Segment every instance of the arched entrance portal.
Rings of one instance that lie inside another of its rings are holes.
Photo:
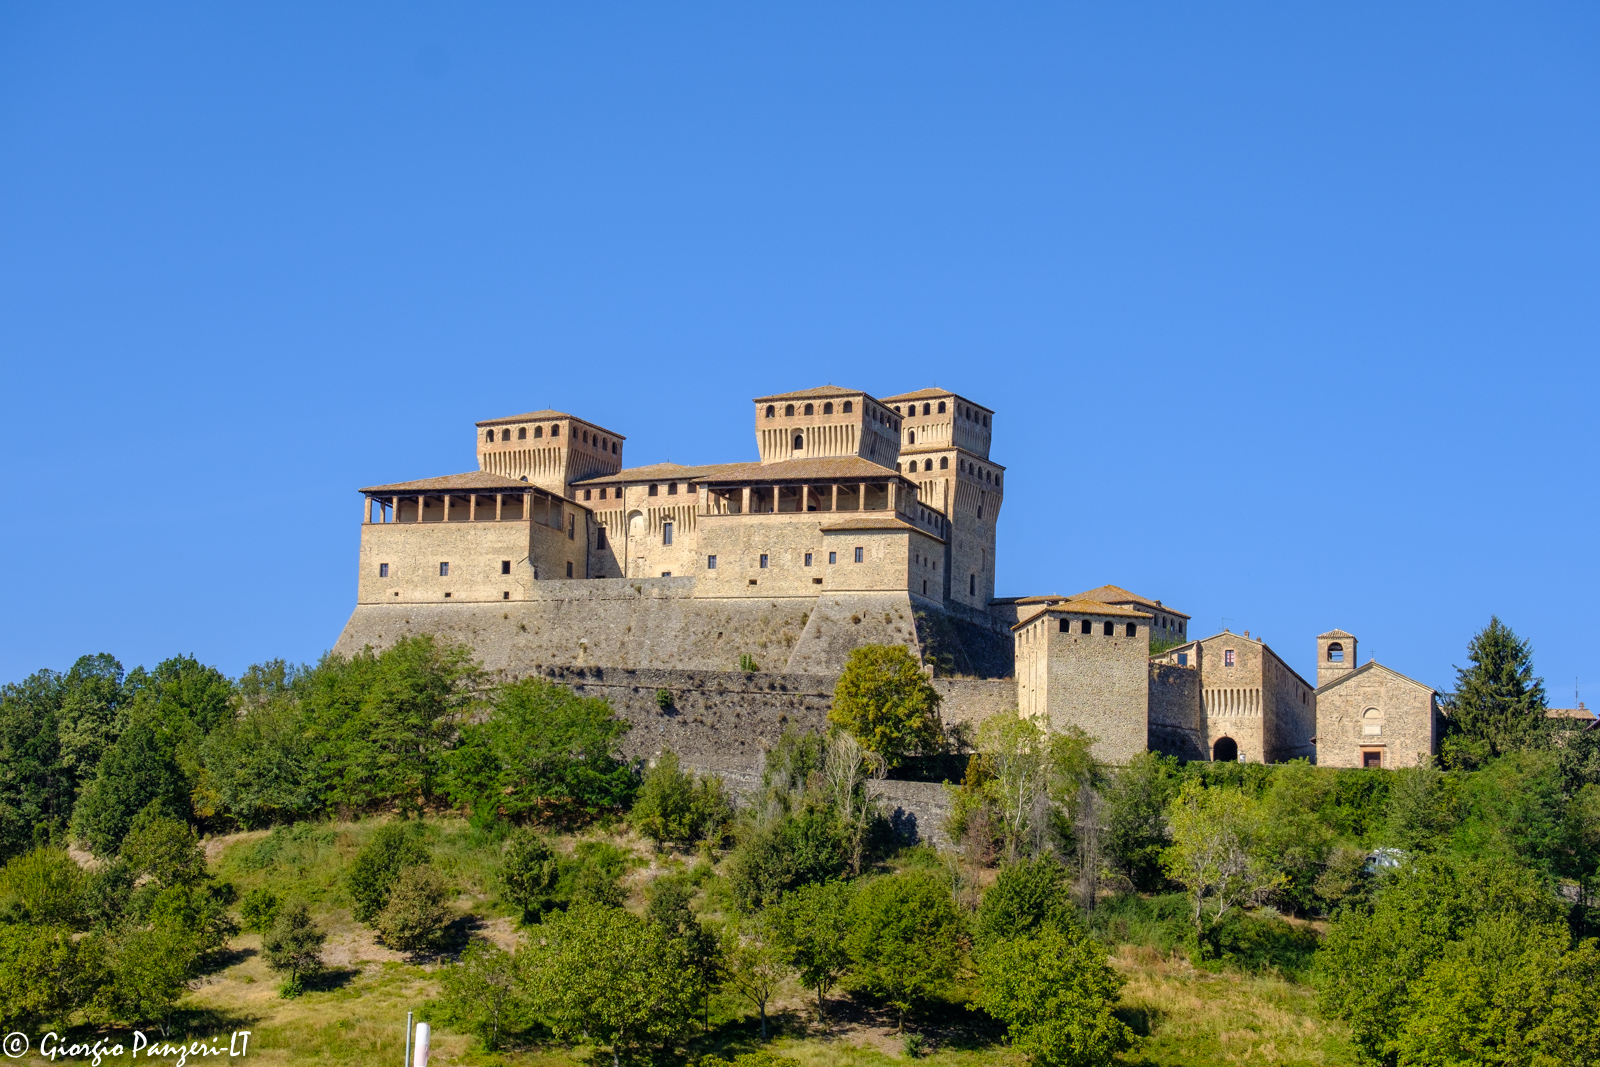
[[[1220,762],[1235,762],[1238,758],[1238,744],[1233,738],[1223,737],[1217,740],[1213,749],[1213,760]]]

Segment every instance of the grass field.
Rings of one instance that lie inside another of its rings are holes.
[[[187,996],[172,1039],[251,1030],[248,1063],[402,1064],[406,1011],[427,1017],[442,960],[413,961],[377,943],[370,931],[352,921],[341,879],[343,868],[379,823],[370,821],[350,824],[315,824],[209,840],[206,844],[213,871],[245,893],[258,884],[307,899],[320,925],[330,933],[325,953],[328,970],[311,990],[293,1000],[279,999],[276,980],[259,955],[260,936],[240,934],[219,966]],[[1179,954],[1149,945],[1121,944],[1111,962],[1126,977],[1121,1013],[1142,1041],[1119,1061],[1130,1065],[1351,1064],[1355,1060],[1340,1028],[1317,1017],[1310,988],[1277,975],[1198,970]],[[866,1067],[911,1059],[891,1019],[841,995],[831,1001],[827,1024],[817,1022],[814,1004],[794,989],[779,1001],[774,1036],[766,1048],[808,1067]],[[458,820],[436,820],[428,828],[435,861],[460,888],[458,932],[512,947],[517,937],[513,913],[494,899],[493,842]],[[991,1023],[957,1003],[907,1024],[926,1041],[921,1059],[932,1067],[996,1067],[1024,1062]],[[484,1053],[467,1035],[435,1031],[432,1065],[565,1065],[591,1062],[590,1051],[537,1046]],[[709,1033],[697,1036],[687,1050],[691,1059],[711,1052],[726,1057],[760,1048],[752,1011],[724,996],[713,1000]],[[636,858],[626,880],[632,906],[642,906],[644,886],[656,875],[697,862],[695,857],[660,857],[635,837],[611,837]],[[926,850],[913,850],[901,863],[932,863]],[[611,1063],[608,1054],[593,1058],[597,1066]]]

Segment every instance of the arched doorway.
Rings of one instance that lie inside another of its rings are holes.
[[[1213,760],[1220,762],[1236,762],[1238,758],[1238,745],[1234,739],[1224,736],[1216,741],[1213,748]]]

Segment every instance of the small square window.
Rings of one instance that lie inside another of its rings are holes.
[[[828,564],[837,564],[837,553],[832,551],[828,552]]]
[[[1188,653],[1179,653],[1177,658],[1179,666],[1188,666]]]
[[[663,571],[660,576],[664,578],[673,576],[670,570],[668,571]]]
[[[443,594],[445,598],[449,598],[453,595],[448,591]]]
[[[503,575],[509,575],[511,572],[511,561],[502,559],[500,573]]]
[[[1230,667],[1235,665],[1235,651],[1232,649],[1226,649],[1224,652],[1224,665]]]
[[[768,568],[769,558],[767,554],[761,554],[759,558],[759,568],[764,569]]]
[[[813,554],[808,552],[804,554],[804,567],[810,567],[813,565]]]
[[[570,579],[574,576],[573,562],[567,560],[566,565],[566,577]]]
[[[854,563],[860,563],[864,562],[864,547],[856,547],[854,550]]]
[[[747,581],[750,586],[756,586],[758,583],[758,579],[752,578]]]
[[[439,576],[449,576],[449,562],[441,562],[439,565]]]
[[[503,591],[502,596],[503,600],[509,600],[509,591]]]
[[[707,560],[707,569],[717,569],[717,556],[713,554],[714,555],[708,555]]]
[[[821,585],[823,580],[819,576],[818,578],[812,578],[813,584]]]
[[[379,568],[379,577],[384,578],[389,577],[389,563],[380,563]]]

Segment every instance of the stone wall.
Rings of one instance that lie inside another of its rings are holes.
[[[1383,768],[1414,767],[1437,750],[1437,728],[1433,689],[1372,662],[1340,676],[1337,681],[1316,691],[1317,736],[1316,755],[1319,766],[1340,767],[1361,767],[1363,750],[1380,751]]]
[[[1205,734],[1201,705],[1201,674],[1197,666],[1187,666],[1151,661],[1149,665],[1149,749],[1187,760],[1205,760],[1211,758],[1205,748]]]

